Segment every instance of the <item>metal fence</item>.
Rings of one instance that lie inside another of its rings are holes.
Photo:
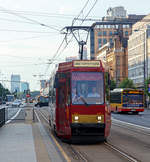
[[[0,127],[4,125],[5,123],[5,108],[1,108],[0,111]]]
[[[10,120],[12,121],[21,120],[28,121],[32,120],[30,121],[34,120],[34,108],[32,107],[28,107],[24,106],[26,107],[6,107],[5,110],[5,120],[6,122]]]

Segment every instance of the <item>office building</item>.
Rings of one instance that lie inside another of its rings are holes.
[[[11,77],[11,90],[12,94],[14,92],[20,92],[20,78],[21,80],[20,75],[16,75],[12,74]]]
[[[29,83],[27,82],[21,82],[21,92],[23,92],[29,90]]]
[[[144,82],[150,75],[150,22],[146,20],[149,19],[150,19],[150,14],[146,16],[145,16],[142,21],[140,21],[133,25],[132,33],[133,34],[129,36],[128,45],[128,78],[134,81],[132,82],[138,87],[144,87]]]

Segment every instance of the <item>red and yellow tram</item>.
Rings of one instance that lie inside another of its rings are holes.
[[[106,104],[105,83],[105,73],[101,61],[95,60],[75,60],[75,61],[63,63],[60,63],[54,79],[54,87],[51,91],[51,99],[52,103],[50,107],[51,111],[50,118],[50,124],[54,129],[57,135],[65,139],[73,141],[80,140],[80,141],[87,140],[101,141],[105,140],[108,136],[110,132],[111,122],[111,112],[108,104]]]

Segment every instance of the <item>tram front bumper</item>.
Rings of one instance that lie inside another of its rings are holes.
[[[72,123],[71,126],[71,131],[73,136],[79,136],[77,135],[84,136],[104,136],[105,130],[105,124],[103,123]]]

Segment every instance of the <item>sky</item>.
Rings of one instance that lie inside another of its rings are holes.
[[[56,64],[50,64],[51,59],[56,60],[52,62],[59,62],[64,61],[65,57],[78,55],[78,45],[75,39],[71,39],[72,40],[65,49],[66,43],[64,42],[60,48],[59,48],[64,38],[64,34],[59,31],[66,26],[71,26],[72,20],[80,14],[79,18],[84,18],[87,14],[96,0],[54,0],[56,1],[48,0],[0,0],[0,80],[4,85],[6,88],[10,88],[10,83],[6,81],[6,80],[10,80],[11,74],[21,74],[21,81],[26,81],[30,83],[30,90],[39,90],[39,79],[48,79],[53,71]],[[88,17],[96,18],[100,18],[106,16],[106,12],[109,7],[124,6],[128,14],[146,14],[146,15],[150,13],[150,1],[146,0],[141,1],[133,0],[97,0],[96,4],[90,13]],[[90,25],[94,22],[85,22],[81,25]],[[76,21],[74,25],[79,25],[82,23],[80,21]],[[79,12],[83,9],[81,8],[88,2],[82,13]],[[67,39],[69,42],[71,36]],[[60,49],[58,53],[57,52],[58,49]],[[53,57],[57,54],[57,57]],[[2,82],[1,80],[5,80]]]

